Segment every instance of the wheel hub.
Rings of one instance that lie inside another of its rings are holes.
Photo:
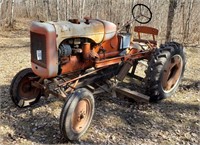
[[[74,131],[78,133],[82,131],[83,131],[87,124],[89,120],[91,110],[91,106],[88,100],[86,99],[82,99],[84,100],[79,101],[73,113],[72,118],[72,127]]]
[[[166,92],[170,92],[176,85],[178,83],[181,76],[183,65],[183,61],[181,57],[179,56],[181,55],[174,55],[170,60],[168,64],[166,66],[163,73],[162,86],[164,91]]]
[[[28,92],[31,90],[31,85],[27,83],[25,84],[24,84],[22,88],[23,92],[27,93]]]
[[[31,82],[28,76],[24,78],[23,78],[20,83],[19,86],[19,88],[18,88],[21,99],[26,100],[35,99],[38,95],[40,91],[40,90],[36,88],[31,86]]]

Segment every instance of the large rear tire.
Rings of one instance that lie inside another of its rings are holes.
[[[178,87],[182,78],[184,72],[185,66],[185,56],[183,50],[183,46],[178,43],[174,42],[170,42],[163,45],[158,49],[155,52],[148,64],[148,68],[146,74],[146,79],[147,93],[150,97],[150,101],[155,102],[171,96],[174,94]]]
[[[21,108],[30,106],[34,104],[39,101],[39,100],[41,96],[41,89],[39,89],[31,85],[31,82],[30,77],[36,77],[36,76],[33,72],[31,68],[26,68],[17,73],[16,75],[13,79],[11,83],[10,90],[10,92],[11,98],[15,105]]]
[[[87,130],[88,129],[93,117],[94,111],[94,98],[91,92],[88,90],[84,88],[79,88],[81,89],[78,89],[70,95],[68,100],[65,103],[63,108],[61,112],[60,119],[60,127],[61,133],[64,137],[66,139],[69,141],[77,141]]]

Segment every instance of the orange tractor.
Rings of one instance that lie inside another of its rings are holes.
[[[27,68],[16,74],[11,84],[10,92],[13,102],[19,107],[24,107],[32,105],[38,101],[41,96],[48,97],[50,94],[64,99],[65,100],[60,117],[60,129],[63,136],[69,140],[77,140],[83,135],[90,125],[94,112],[94,98],[95,90],[103,84],[107,84],[110,88],[117,85],[117,82],[122,81],[130,73],[134,78],[138,61],[145,60],[148,64],[145,78],[140,79],[145,83],[146,93],[149,97],[151,101],[158,101],[174,94],[178,87],[184,72],[185,63],[185,59],[182,45],[175,42],[168,42],[157,47],[157,42],[155,38],[158,34],[158,30],[154,28],[145,26],[138,26],[134,27],[134,31],[138,34],[138,39],[132,39],[130,31],[130,24],[134,21],[144,24],[148,23],[152,18],[152,14],[149,8],[145,5],[141,4],[136,4],[132,10],[133,20],[130,20],[119,28],[114,24],[105,20],[86,18],[83,20],[71,19],[67,21],[57,22],[33,22],[30,29],[31,51],[31,62],[32,68]],[[152,35],[152,39],[141,39],[142,33]]]

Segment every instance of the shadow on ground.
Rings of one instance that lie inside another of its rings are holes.
[[[95,97],[96,104],[96,108],[94,117],[90,128],[81,141],[76,143],[93,144],[106,144],[127,143],[136,139],[159,139],[155,142],[158,142],[164,138],[161,133],[166,132],[172,133],[176,137],[189,127],[197,134],[197,128],[196,124],[198,120],[187,115],[189,111],[193,113],[191,115],[197,116],[199,109],[199,105],[176,103],[168,100],[157,104],[139,104],[129,99],[120,97],[114,98],[107,94]],[[59,127],[59,114],[63,104],[56,98],[51,98],[47,100],[43,98],[34,106],[22,109],[15,107],[10,98],[9,91],[9,86],[4,86],[0,86],[1,94],[1,125],[5,127],[6,125],[11,131],[5,131],[2,134],[2,143],[19,143],[20,138],[36,143],[52,144],[59,143],[65,143],[60,134]],[[189,89],[191,85],[199,84],[199,82],[194,82],[194,84],[183,85],[180,87]],[[55,112],[56,108],[58,112]]]
[[[200,80],[195,81],[191,79],[185,78],[184,77],[183,82],[189,82],[186,84],[180,84],[180,89],[185,90],[192,90],[199,91],[200,89]]]

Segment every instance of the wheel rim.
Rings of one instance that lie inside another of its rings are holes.
[[[91,104],[88,99],[83,99],[79,101],[73,113],[71,123],[72,121],[72,129],[77,133],[79,133],[83,131],[86,126],[87,126],[89,121],[91,117],[91,112],[92,112],[91,108]]]
[[[165,93],[172,91],[177,85],[179,81],[182,74],[183,65],[183,61],[181,56],[179,55],[174,55],[170,60],[168,64],[166,66],[163,72],[162,87],[164,92],[167,92]]]
[[[31,80],[30,82],[29,76],[24,76],[26,77],[22,78],[18,88],[20,99],[27,101],[28,100],[32,100],[37,98],[40,92],[40,90],[36,88],[31,85]]]

